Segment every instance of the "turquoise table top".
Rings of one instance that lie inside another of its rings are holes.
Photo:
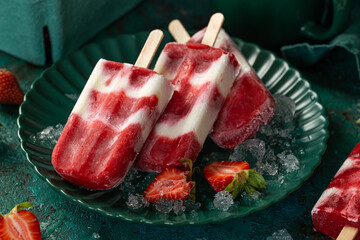
[[[104,216],[84,208],[56,192],[33,171],[28,164],[17,137],[17,128],[18,107],[14,106],[0,105],[0,213],[7,213],[18,203],[29,201],[37,205],[30,210],[39,218],[43,239],[69,240],[84,239],[196,239],[200,240],[221,239],[266,239],[279,230],[286,229],[293,239],[329,239],[325,236],[313,230],[311,218],[311,209],[342,163],[358,141],[360,133],[360,125],[356,123],[360,116],[360,101],[355,91],[347,91],[335,84],[330,84],[341,79],[342,75],[331,76],[320,66],[297,68],[311,84],[313,90],[318,93],[320,99],[325,108],[329,121],[329,130],[330,134],[326,151],[319,166],[315,170],[314,174],[297,190],[281,201],[264,210],[252,214],[246,217],[234,219],[222,223],[197,226],[170,227],[166,226],[153,226],[141,223],[132,223]],[[125,33],[133,33],[156,28],[165,29],[170,21],[175,18],[180,18],[188,29],[200,29],[205,26],[212,12],[211,6],[204,0],[196,1],[156,0],[150,1],[145,1],[97,35],[91,42]],[[19,81],[21,87],[25,92],[29,89],[31,84],[46,68],[32,65],[0,51],[0,68],[5,68],[13,72]]]

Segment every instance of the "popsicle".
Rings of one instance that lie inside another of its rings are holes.
[[[356,233],[360,228],[360,143],[355,146],[355,147],[338,171],[330,183],[317,202],[312,210],[312,216],[314,229],[323,233],[334,239],[338,237],[338,239],[353,239],[360,240],[360,234],[355,237]],[[352,237],[345,238],[344,235],[352,234]]]
[[[224,105],[221,110],[210,135],[213,140],[220,146],[224,148],[233,149],[242,142],[253,137],[259,128],[263,125],[267,124],[272,118],[275,112],[276,104],[274,99],[247,61],[245,57],[241,54],[236,45],[228,34],[222,28],[214,45],[214,47],[220,48],[226,51],[234,54],[241,67],[240,73],[237,77],[231,90],[225,101]],[[205,34],[206,28],[194,34],[191,38],[179,20],[174,20],[169,25],[169,31],[177,42],[201,42]]]
[[[159,30],[154,30],[149,36],[135,65],[116,62],[100,59],[93,70],[80,96],[73,109],[61,135],[52,153],[52,163],[56,171],[65,179],[77,185],[90,189],[109,189],[115,187],[122,181],[141,149],[147,137],[172,96],[173,92],[173,87],[170,81],[154,71],[147,69],[163,37],[163,33]]]
[[[160,54],[154,69],[171,81],[175,88],[174,95],[147,140],[135,163],[135,167],[140,170],[149,172],[153,171],[158,172],[167,167],[176,167],[184,169],[188,167],[178,160],[184,158],[188,158],[194,161],[202,148],[204,142],[211,129],[239,71],[239,65],[234,55],[217,48],[209,46],[213,44],[220,29],[223,19],[222,14],[214,14],[210,20],[209,27],[202,44],[198,43],[181,44],[177,43],[168,43]]]

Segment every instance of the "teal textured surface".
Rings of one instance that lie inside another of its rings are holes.
[[[118,219],[107,217],[84,208],[56,192],[34,172],[26,160],[25,154],[21,150],[19,141],[16,135],[18,128],[15,121],[18,116],[18,107],[0,105],[0,154],[0,212],[5,213],[11,210],[15,204],[26,201],[36,204],[31,210],[39,219],[44,240],[111,240],[119,239],[124,240],[141,239],[148,240],[152,239],[193,240],[219,240],[223,239],[256,240],[265,240],[275,232],[285,228],[294,239],[319,240],[331,239],[326,236],[313,230],[311,218],[311,209],[349,153],[358,142],[360,135],[360,124],[356,123],[360,116],[360,104],[358,92],[342,90],[351,88],[358,82],[358,78],[352,78],[352,83],[343,83],[349,74],[357,75],[355,60],[339,67],[340,62],[325,56],[321,61],[327,66],[315,65],[298,68],[305,78],[309,80],[312,88],[317,92],[328,117],[330,134],[326,151],[321,163],[316,169],[312,177],[305,182],[302,187],[283,200],[262,211],[254,213],[244,218],[235,218],[219,224],[207,224],[199,226],[182,226],[178,227],[162,226],[153,226],[141,223],[131,223]],[[156,28],[165,29],[170,21],[175,18],[179,18],[187,28],[197,30],[204,27],[212,13],[211,6],[208,0],[152,0],[143,1],[140,5],[120,19],[104,31],[96,36],[96,40],[112,37],[116,37],[120,34],[149,30]],[[13,72],[19,81],[22,89],[26,92],[34,80],[40,77],[43,67],[36,67],[22,60],[0,51],[0,68],[5,68]],[[333,56],[337,55],[338,50],[329,52]],[[245,38],[240,35],[236,37]]]
[[[143,0],[134,0],[130,1],[122,0],[109,0],[105,1],[89,0],[84,0],[80,1],[76,0],[67,1],[57,0],[2,0],[0,3],[0,49],[6,52],[37,65],[42,65],[59,59],[80,46],[119,17],[123,15],[136,5]]]

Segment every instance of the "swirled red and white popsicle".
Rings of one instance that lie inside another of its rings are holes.
[[[240,75],[238,75],[213,127],[210,137],[220,146],[224,148],[233,149],[242,142],[253,137],[259,128],[263,125],[267,124],[272,118],[274,114],[276,106],[275,100],[254,71],[231,38],[222,28],[214,45],[214,47],[220,48],[226,51],[234,54],[241,67]],[[192,36],[189,42],[201,42],[207,29],[203,29]]]
[[[312,210],[312,216],[314,229],[323,233],[335,239],[339,236],[338,239],[353,239],[360,240],[360,234],[356,238],[355,236],[360,227],[360,143],[355,146],[355,147],[338,171],[330,183],[317,202]],[[340,237],[340,231],[343,236],[348,235],[348,237]]]
[[[217,48],[211,47],[205,44],[195,43],[184,44],[176,43],[168,43],[163,50],[156,63],[155,70],[171,81],[175,88],[174,95],[147,140],[134,165],[140,170],[147,171],[154,171],[158,172],[167,167],[173,167],[186,168],[179,160],[183,158],[188,158],[194,161],[202,148],[203,144],[211,129],[239,71],[239,65],[234,55]],[[221,26],[218,29],[215,37],[210,45],[215,41],[218,32]]]
[[[65,179],[77,185],[90,189],[108,189],[117,186],[123,179],[136,158],[155,123],[165,108],[173,93],[173,85],[161,75],[147,68],[163,36],[161,31],[155,31],[149,35],[148,40],[143,49],[145,58],[140,56],[135,66],[127,63],[121,63],[100,59],[96,65],[71,113],[62,133],[53,151],[52,158],[52,163],[56,171]]]

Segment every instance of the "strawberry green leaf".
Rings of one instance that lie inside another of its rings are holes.
[[[16,211],[26,210],[24,209],[29,208],[36,205],[29,202],[25,202],[20,204],[19,204],[14,207],[18,210]]]
[[[245,192],[251,196],[252,198],[256,198],[257,195],[255,194],[258,189],[261,189],[266,188],[266,182],[262,175],[256,172],[255,169],[251,169],[247,170],[243,170],[237,173],[233,180],[225,189],[227,191],[232,193],[232,195],[233,199],[234,199],[245,190]]]
[[[250,172],[248,180],[248,183],[252,186],[257,189],[261,189],[266,188],[266,182],[263,176],[257,172],[253,169],[254,170]]]

